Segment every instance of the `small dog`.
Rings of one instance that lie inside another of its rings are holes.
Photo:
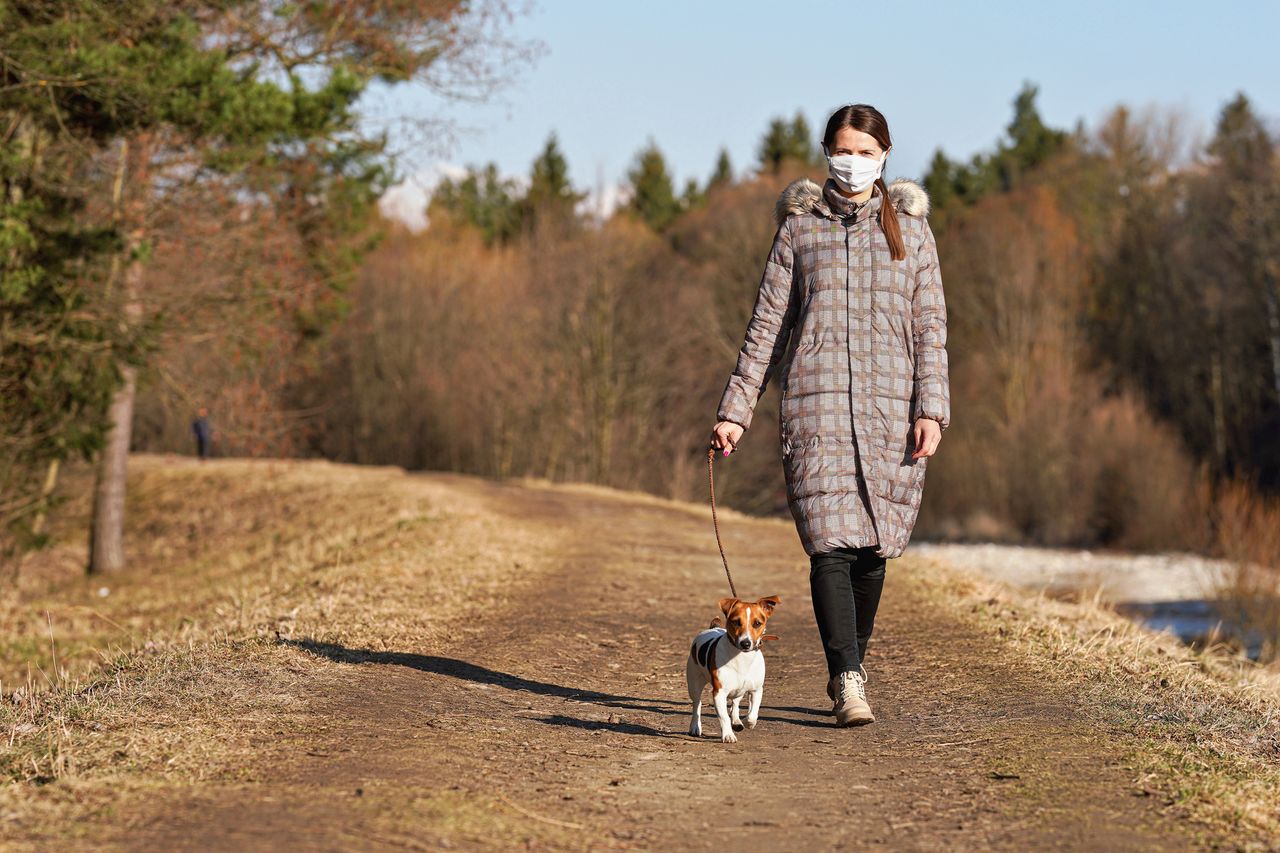
[[[760,649],[763,642],[779,638],[764,633],[767,621],[780,601],[778,596],[770,596],[751,603],[735,598],[720,599],[719,606],[726,619],[725,627],[720,627],[719,616],[694,638],[686,666],[689,695],[693,706],[689,735],[701,738],[701,696],[708,683],[712,685],[712,698],[720,724],[721,742],[737,742],[735,732],[744,729],[740,716],[740,705],[743,695],[751,695],[746,727],[754,728],[757,724],[765,674],[765,661]],[[732,717],[727,708],[730,699],[732,703]]]

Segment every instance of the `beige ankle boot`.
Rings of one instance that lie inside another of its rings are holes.
[[[846,671],[838,675],[831,686],[834,697],[833,712],[838,726],[854,726],[874,722],[874,717],[866,700],[864,685],[865,679],[861,671]]]

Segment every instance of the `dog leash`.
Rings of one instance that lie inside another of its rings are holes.
[[[730,572],[718,527],[718,523],[716,511],[714,481],[714,461],[716,453],[716,447],[709,447],[708,452],[708,468],[713,525],[726,576],[732,595],[737,598],[737,592]]]

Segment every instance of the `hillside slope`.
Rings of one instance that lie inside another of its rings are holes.
[[[1101,610],[1029,598],[908,553],[891,567],[867,665],[875,725],[849,730],[832,728],[807,588],[807,563],[790,522],[721,513],[725,546],[743,596],[780,595],[760,726],[733,745],[719,744],[712,714],[702,741],[689,738],[683,670],[690,637],[708,621],[725,589],[707,507],[601,488],[301,462],[193,461],[139,455],[131,468],[133,568],[126,577],[85,583],[73,571],[83,543],[69,524],[60,545],[25,566],[23,583],[5,599],[1,765],[9,781],[0,794],[3,845],[188,849],[496,847],[500,846],[713,848],[745,827],[759,849],[821,849],[859,844],[923,850],[965,845],[1013,849],[1273,848],[1278,842],[1280,700],[1241,677]],[[44,672],[13,693],[26,659]]]

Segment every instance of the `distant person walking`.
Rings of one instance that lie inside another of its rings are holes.
[[[195,437],[197,454],[201,461],[209,457],[212,443],[212,430],[208,420],[208,411],[207,407],[202,406],[198,409],[197,416],[192,423],[192,430]]]
[[[811,595],[829,674],[827,687],[838,726],[873,722],[865,691],[865,657],[889,559],[900,556],[909,541],[921,501],[926,467],[951,419],[945,305],[935,240],[927,219],[929,200],[923,186],[901,179],[886,187],[882,174],[892,144],[885,116],[866,103],[841,106],[828,120],[822,142],[830,173],[823,187],[804,177],[786,186],[775,206],[776,231],[740,353],[718,406],[711,446],[733,453],[751,422],[754,408],[775,371],[781,374],[780,441],[789,507],[810,563]]]

